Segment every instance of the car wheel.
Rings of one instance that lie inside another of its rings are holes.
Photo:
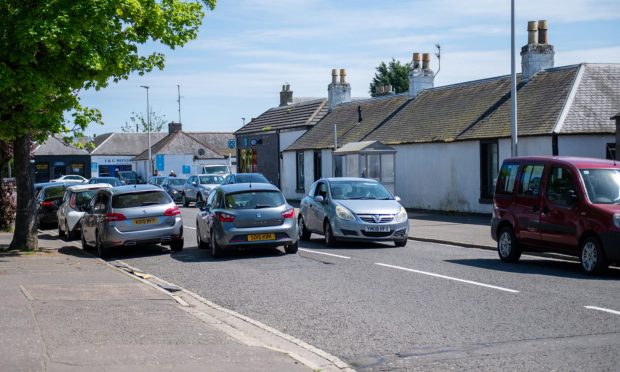
[[[187,207],[189,206],[189,202],[186,197],[185,194],[182,194],[182,198],[181,205],[182,203],[183,207]]]
[[[69,223],[65,222],[66,240],[69,241],[73,240],[75,237],[75,233],[69,229],[68,224]]]
[[[197,227],[196,231],[197,243],[197,247],[200,249],[205,249],[209,246],[205,243],[207,242],[202,241],[199,228]]]
[[[65,236],[65,232],[62,229],[60,223],[58,225],[58,235],[59,237],[63,237]]]
[[[500,232],[497,245],[498,254],[501,260],[505,262],[513,263],[518,261],[521,255],[522,251],[519,245],[513,230],[511,226],[505,226]]]
[[[97,256],[103,259],[107,257],[108,255],[108,249],[105,248],[99,237],[99,235],[97,232],[96,237],[96,248]]]
[[[302,215],[300,213],[298,220],[298,234],[300,239],[305,241],[310,239],[311,233],[306,227],[304,219]]]
[[[81,234],[81,239],[82,249],[84,250],[88,250],[89,247],[86,242],[84,234]]]
[[[331,226],[328,220],[326,220],[324,224],[324,233],[325,245],[329,247],[333,247],[337,245],[337,241],[333,234]]]
[[[595,237],[589,237],[582,242],[581,249],[581,266],[584,272],[590,275],[599,274],[607,268],[608,264],[605,258],[600,241]]]
[[[214,258],[219,258],[223,256],[223,250],[219,244],[217,242],[214,233],[212,232],[210,237],[211,243],[211,253]]]
[[[284,246],[285,252],[288,254],[295,254],[298,252],[299,244],[299,240],[298,240],[293,243],[288,244]]]
[[[179,239],[177,240],[172,240],[170,244],[170,247],[173,252],[178,252],[183,250],[184,244],[184,239]]]
[[[398,247],[402,247],[406,246],[407,242],[407,239],[403,240],[400,240],[394,241],[395,246]]]

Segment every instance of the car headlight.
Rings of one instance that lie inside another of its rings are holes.
[[[170,193],[177,194],[178,192],[178,191],[174,189],[170,191],[172,192]]]
[[[615,213],[613,216],[613,222],[616,228],[620,228],[620,213]]]
[[[406,209],[401,206],[398,213],[396,217],[396,221],[397,223],[404,222],[408,219],[408,215]]]
[[[336,205],[335,209],[337,217],[343,220],[355,221],[355,218],[351,212],[346,208],[340,205]]]

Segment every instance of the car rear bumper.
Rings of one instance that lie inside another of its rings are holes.
[[[219,245],[223,247],[244,246],[278,246],[296,242],[298,239],[297,226],[293,218],[282,225],[276,226],[272,226],[245,228],[228,227],[223,229],[221,226],[216,227],[215,237]],[[247,236],[257,234],[274,234],[275,239],[251,241]]]
[[[338,240],[355,241],[397,241],[408,239],[409,224],[408,220],[398,223],[383,223],[379,224],[361,223],[358,221],[351,221],[337,220],[332,223],[332,230],[334,235]],[[366,231],[366,227],[379,227],[389,227],[389,232],[370,232]]]
[[[140,231],[121,232],[114,226],[107,226],[102,236],[102,243],[105,248],[111,247],[128,246],[132,246],[142,244],[168,244],[173,240],[179,240],[183,238],[183,224],[181,216],[176,216],[174,225]]]

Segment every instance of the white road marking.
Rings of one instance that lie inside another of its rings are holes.
[[[195,227],[191,227],[183,225],[184,228],[193,229],[191,230],[196,230],[196,228]]]
[[[302,251],[319,254],[336,257],[346,259],[350,259],[351,257],[344,256],[340,255],[323,252],[322,252],[311,250],[300,248],[298,249],[301,251]]]
[[[397,269],[417,273],[430,276],[451,280],[464,283],[476,285],[489,288],[495,289],[512,293],[519,293],[520,291],[502,287],[491,285],[473,281],[461,279],[453,277],[423,271],[397,266],[387,264],[379,263],[374,263],[377,265]]]
[[[609,309],[593,306],[583,306],[588,309],[597,310],[613,314],[618,315],[620,315],[620,311],[617,311]]]

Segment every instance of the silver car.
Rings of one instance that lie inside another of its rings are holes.
[[[409,226],[407,213],[404,207],[399,203],[400,199],[394,196],[381,184],[375,180],[362,178],[342,178],[324,178],[317,181],[311,186],[309,194],[302,199],[298,219],[298,227],[299,235],[302,240],[308,240],[312,233],[323,234],[326,246],[335,246],[339,240],[356,241],[393,241],[396,246],[406,246]]]
[[[193,201],[197,202],[206,200],[211,190],[224,182],[224,178],[220,175],[193,175],[188,178],[184,186],[181,204],[186,207]]]
[[[92,199],[86,212],[81,221],[82,237],[82,245],[85,250],[91,246],[96,247],[97,253],[100,257],[105,257],[110,249],[114,247],[126,247],[141,244],[156,244],[169,245],[173,252],[183,250],[183,223],[179,208],[165,191],[155,185],[128,185],[98,191]]]
[[[212,255],[216,257],[221,257],[226,249],[237,247],[265,246],[270,247],[284,246],[285,252],[291,254],[297,253],[299,242],[294,208],[288,204],[278,188],[270,184],[244,184],[222,185],[213,190],[206,201],[197,203],[199,211],[196,217],[197,239],[198,247],[204,249],[210,247]]]
[[[62,202],[57,212],[58,224],[58,233],[60,237],[64,237],[68,241],[73,239],[79,236],[81,227],[80,222],[85,213],[85,208],[99,189],[105,189],[113,187],[109,184],[105,183],[96,183],[92,184],[83,184],[70,187],[66,189]]]

